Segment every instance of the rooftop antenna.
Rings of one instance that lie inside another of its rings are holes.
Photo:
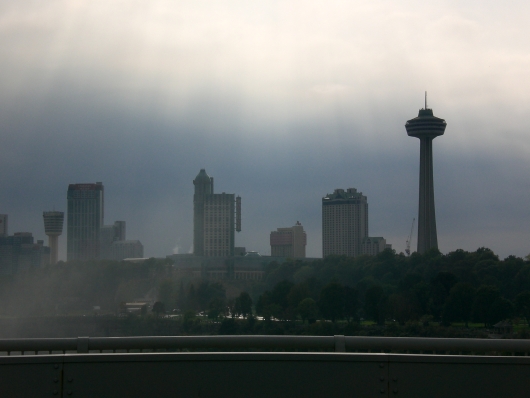
[[[427,107],[427,91],[425,91],[425,109],[429,109]]]

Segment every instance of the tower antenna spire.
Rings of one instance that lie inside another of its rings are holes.
[[[427,107],[427,91],[425,91],[425,109],[429,109]]]

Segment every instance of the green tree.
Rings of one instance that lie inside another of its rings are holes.
[[[316,302],[312,298],[308,297],[300,302],[298,306],[298,311],[304,323],[307,319],[311,323],[312,321],[317,319],[318,313],[318,307]]]
[[[165,314],[165,306],[163,302],[159,301],[158,301],[153,304],[152,312],[154,312],[155,313],[157,317],[163,314]]]
[[[457,283],[450,291],[449,296],[444,306],[442,314],[442,323],[447,324],[457,321],[463,321],[467,327],[472,314],[473,305],[475,298],[475,290],[469,283]]]
[[[417,317],[417,312],[413,301],[410,294],[391,294],[388,300],[388,310],[391,315],[400,325],[404,325],[408,321]]]
[[[163,303],[169,307],[172,305],[171,301],[173,294],[173,283],[171,280],[167,279],[163,281],[162,281],[159,287],[159,290],[158,295],[159,301]]]
[[[264,319],[269,320],[272,316],[270,308],[271,301],[270,297],[270,293],[271,292],[267,291],[258,297],[258,299],[256,305],[256,314],[263,317]]]
[[[527,322],[527,325],[530,326],[530,291],[524,291],[520,293],[519,293],[516,298],[516,309],[517,313],[525,318]]]
[[[235,335],[239,334],[239,329],[235,319],[231,318],[226,318],[222,320],[218,333],[220,335]]]
[[[512,309],[511,303],[507,300],[501,297],[499,290],[496,286],[486,285],[482,285],[477,290],[474,303],[473,304],[473,318],[478,322],[482,322],[487,326],[491,326],[495,323],[511,315]]]
[[[379,324],[384,324],[385,319],[386,315],[387,305],[387,298],[383,289],[380,285],[374,285],[366,290],[364,310],[366,318],[371,319]]]
[[[358,320],[358,308],[359,310],[358,290],[348,286],[344,286],[344,314],[349,323],[352,319]]]
[[[209,319],[212,319],[217,320],[220,316],[225,314],[226,306],[226,302],[224,299],[220,298],[215,298],[210,302],[209,307],[207,314]]]
[[[210,304],[213,300],[218,299],[226,300],[226,292],[224,287],[221,283],[217,282],[211,283],[207,281],[202,281],[198,286],[196,292],[196,302],[199,310],[204,311],[208,310]]]
[[[491,310],[491,316],[490,320],[491,324],[495,324],[495,323],[505,319],[508,319],[512,317],[514,312],[514,307],[511,301],[503,297],[499,297],[493,304]]]
[[[252,300],[250,296],[247,292],[241,292],[241,294],[236,298],[234,312],[235,310],[236,315],[241,315],[245,318],[247,318],[247,316],[252,314]]]
[[[198,309],[197,296],[194,284],[190,284],[186,300],[186,309],[189,310],[197,311]]]
[[[432,313],[435,318],[439,318],[441,315],[445,304],[448,298],[450,291],[453,287],[458,281],[456,277],[453,273],[449,272],[440,272],[431,280],[430,287],[430,309]]]
[[[264,292],[258,299],[256,306],[256,310],[257,314],[262,316],[266,319],[268,319],[272,316],[278,319],[284,320],[292,318],[293,314],[289,310],[289,301],[288,296],[295,283],[285,280],[276,284],[272,290]]]
[[[302,284],[297,284],[292,287],[287,297],[289,305],[288,311],[294,319],[298,313],[298,306],[300,302],[306,298],[311,296],[311,293],[306,283],[300,283]]]
[[[322,289],[320,296],[319,304],[319,308],[322,314],[325,319],[330,319],[333,323],[335,320],[344,318],[345,308],[345,295],[344,288],[340,283],[331,282]]]

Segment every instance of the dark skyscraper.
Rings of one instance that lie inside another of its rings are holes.
[[[420,138],[420,169],[419,192],[418,233],[418,239],[417,252],[422,253],[431,248],[438,248],[435,211],[433,175],[433,165],[432,140],[438,136],[443,135],[446,127],[446,122],[442,119],[433,116],[433,109],[428,109],[426,102],[425,109],[420,109],[418,117],[407,121],[405,126],[409,136]]]
[[[206,174],[205,169],[201,169],[199,173],[193,181],[195,187],[194,198],[194,230],[193,251],[195,255],[202,256],[204,255],[204,203],[207,196],[213,194],[213,179]]]
[[[216,256],[225,257],[234,255],[234,241],[236,202],[235,195],[223,193],[219,194],[214,194],[213,181],[213,177],[209,177],[203,168],[193,181],[195,187],[194,200],[194,254],[198,256]],[[240,214],[240,199],[238,196],[238,214]],[[240,221],[238,221],[237,226],[238,232],[240,229]]]
[[[98,259],[100,250],[100,230],[103,225],[104,207],[104,188],[101,182],[94,183],[82,184],[70,184],[68,188],[67,199],[67,260],[85,260]]]

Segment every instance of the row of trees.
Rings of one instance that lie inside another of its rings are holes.
[[[338,320],[345,319],[351,321],[363,318],[382,324],[389,318],[403,324],[409,321],[434,320],[446,325],[456,322],[479,322],[490,326],[501,320],[515,316],[530,318],[530,261],[511,256],[501,261],[490,249],[481,248],[474,252],[459,250],[443,255],[437,250],[431,250],[422,255],[415,253],[409,257],[387,250],[376,256],[364,256],[356,258],[341,256],[332,256],[316,261],[288,261],[282,264],[272,263],[266,266],[264,281],[243,286],[244,292],[234,299],[227,299],[225,288],[231,281],[211,283],[207,281],[197,281],[179,285],[171,278],[163,282],[159,291],[161,300],[183,310],[203,311],[216,319],[221,316],[247,315],[251,313],[250,303],[255,302],[255,313],[267,319],[295,320],[311,321],[317,319]]]
[[[318,299],[314,299],[308,282],[297,284],[287,281],[281,281],[271,291],[267,291],[259,297],[256,307],[256,313],[268,319],[272,317],[282,320],[293,320],[299,318],[310,321],[321,318],[333,321],[345,319],[349,322],[364,317],[382,325],[388,318],[404,324],[408,321],[422,320],[426,322],[433,320],[432,301],[428,290],[413,289],[388,295],[382,286],[377,284],[367,288],[363,300],[359,300],[357,289],[334,282],[328,283],[318,294]],[[524,291],[517,296],[515,304],[501,296],[498,287],[484,284],[477,289],[466,283],[456,283],[450,289],[442,306],[441,316],[438,320],[447,326],[453,322],[463,322],[467,325],[472,320],[490,326],[499,321],[518,315],[530,322],[530,291]],[[440,274],[437,279],[442,279],[448,276]]]
[[[94,306],[100,306],[101,312],[114,313],[120,302],[144,298],[161,301],[168,312],[178,307],[183,311],[206,312],[214,319],[223,316],[249,315],[254,302],[256,313],[266,318],[311,320],[320,318],[332,320],[344,319],[353,320],[361,317],[379,322],[389,318],[405,324],[408,320],[434,319],[445,323],[477,321],[492,325],[496,320],[518,315],[529,319],[530,297],[530,260],[511,256],[501,260],[489,249],[481,248],[473,252],[458,250],[444,255],[434,249],[422,255],[415,253],[409,257],[387,250],[376,256],[363,256],[356,258],[341,256],[331,256],[315,261],[288,261],[282,264],[273,262],[265,266],[265,275],[262,281],[225,281],[213,283],[180,275],[168,260],[150,259],[141,264],[105,261],[61,263],[55,266],[29,270],[13,276],[0,277],[1,316],[24,316],[90,313]]]
[[[219,282],[210,282],[206,280],[200,280],[195,282],[191,282],[185,285],[181,279],[177,285],[173,279],[166,279],[160,285],[158,297],[160,302],[164,304],[165,309],[173,308],[173,310],[183,313],[187,312],[200,313],[206,313],[210,319],[216,319],[227,316],[234,317],[241,316],[246,317],[252,313],[252,300],[250,296],[247,292],[241,292],[238,297],[227,299],[225,286]]]
[[[266,319],[274,318],[282,320],[293,320],[299,317],[304,321],[313,321],[322,316],[333,321],[340,319],[346,318],[350,320],[357,318],[358,301],[358,290],[332,281],[319,292],[317,299],[311,287],[311,283],[306,282],[298,284],[285,280],[275,285],[271,291],[264,292],[259,298],[256,305],[256,313]]]
[[[377,256],[353,258],[341,256],[331,256],[315,262],[293,261],[282,264],[271,263],[268,267],[264,284],[265,290],[258,298],[256,308],[257,314],[280,319],[315,319],[319,317],[331,320],[342,319],[352,320],[363,317],[381,324],[387,319],[393,319],[402,324],[408,321],[435,320],[444,323],[476,321],[490,326],[499,321],[517,315],[530,320],[530,261],[511,256],[502,261],[489,249],[482,248],[472,253],[460,250],[443,255],[437,250],[431,250],[422,256],[416,253],[409,257],[387,250]]]

